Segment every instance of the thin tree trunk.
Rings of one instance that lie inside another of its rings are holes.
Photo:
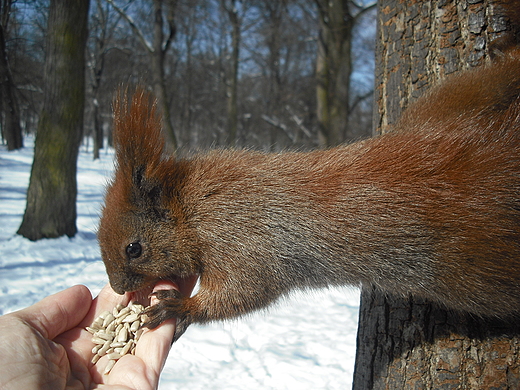
[[[239,51],[240,43],[240,21],[236,7],[236,1],[234,0],[227,7],[224,1],[222,4],[228,14],[232,29],[232,43],[231,66],[231,70],[229,79],[227,83],[227,126],[228,134],[226,143],[231,146],[235,146],[237,137],[238,121],[238,111],[237,104],[238,100],[237,96],[238,92]]]
[[[174,18],[177,7],[177,0],[153,0],[154,10],[154,28],[153,41],[150,45],[141,31],[130,17],[119,7],[115,4],[113,0],[107,0],[114,8],[127,22],[150,56],[151,60],[151,67],[153,91],[162,115],[162,123],[169,146],[173,149],[178,148],[178,141],[172,124],[165,83],[165,77],[164,64],[167,52],[176,33],[176,27]],[[166,6],[166,17],[168,36],[164,39],[164,29],[163,7]]]
[[[15,86],[9,64],[6,48],[6,40],[5,31],[7,24],[11,2],[4,2],[0,7],[2,18],[0,25],[0,95],[1,101],[0,108],[3,115],[2,132],[7,144],[8,150],[15,150],[23,147],[23,143],[22,130],[20,124],[19,108],[15,93]]]
[[[517,322],[510,323],[493,320],[483,320],[446,311],[422,300],[394,298],[371,289],[363,289],[362,294],[357,342],[357,352],[353,388],[365,390],[378,389],[520,389],[520,327]],[[379,4],[378,27],[378,46],[376,50],[376,88],[374,122],[376,133],[384,132],[388,125],[395,123],[407,105],[421,95],[440,78],[464,68],[481,65],[489,55],[490,41],[506,30],[505,18],[498,2],[435,1],[427,2],[414,0],[403,2],[396,0],[382,0]]]
[[[102,121],[100,117],[99,106],[98,100],[95,99],[93,110],[94,127],[93,148],[93,159],[96,160],[100,158],[100,149],[102,149],[104,140],[103,137],[104,136],[103,131]]]
[[[85,100],[85,54],[89,0],[78,0],[72,8],[69,2],[64,0],[52,0],[50,4],[47,33],[45,70],[44,77],[44,105],[40,116],[35,146],[35,151],[27,197],[27,204],[23,220],[18,233],[32,240],[58,237],[63,235],[72,236],[76,235],[76,197],[77,191],[76,170],[78,151],[82,133],[84,104]]]
[[[331,1],[317,0],[320,26],[320,34],[318,42],[317,68],[317,102],[320,143],[324,146],[336,146],[344,141],[345,129],[348,125],[348,106],[350,90],[350,76],[352,72],[351,49],[352,31],[354,24],[354,19],[349,9],[349,0],[335,0]]]
[[[269,24],[269,31],[267,39],[267,45],[269,52],[267,62],[268,76],[268,96],[267,109],[268,115],[278,123],[281,117],[282,101],[282,84],[281,65],[280,61],[281,57],[282,37],[281,38],[282,25],[286,16],[285,9],[287,5],[287,0],[265,3],[266,11],[266,18]],[[277,148],[284,147],[277,142],[280,131],[280,126],[270,125],[270,138],[269,142],[270,150],[274,152]]]
[[[176,32],[173,18],[176,8],[177,0],[154,0],[154,16],[155,14],[154,26],[153,51],[151,52],[152,58],[153,87],[162,115],[163,127],[170,145],[173,149],[177,149],[178,143],[172,123],[165,84],[165,79],[164,64],[167,50]],[[170,36],[164,42],[163,23],[163,1],[168,4],[168,22],[170,30],[169,32]]]
[[[100,149],[102,149],[104,145],[103,119],[102,121],[99,105],[101,81],[104,70],[107,40],[108,18],[109,14],[108,9],[103,9],[104,5],[100,0],[96,0],[96,6],[99,23],[99,35],[95,40],[94,52],[92,54],[92,85],[93,107],[94,132],[93,143],[93,160],[99,159],[100,155]]]
[[[354,7],[353,2],[348,0],[315,0],[318,10],[320,27],[316,63],[316,73],[317,85],[316,89],[317,109],[317,116],[319,128],[319,141],[322,146],[334,146],[344,142],[349,131],[349,101],[351,92],[352,56],[351,50],[353,30],[359,17],[375,5],[371,5],[360,9],[355,16],[350,8]]]
[[[317,115],[319,144],[326,147],[329,144],[328,135],[330,127],[329,106],[329,75],[330,71],[329,67],[329,63],[327,59],[327,52],[324,40],[325,40],[323,26],[320,30],[320,33],[318,42],[316,62],[316,106]],[[320,26],[322,23],[320,20]]]

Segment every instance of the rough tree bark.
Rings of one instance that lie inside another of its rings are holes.
[[[82,133],[85,96],[85,54],[89,0],[74,0],[74,7],[67,0],[51,0],[48,21],[44,78],[44,105],[40,116],[35,145],[35,151],[27,197],[27,204],[23,220],[17,233],[32,240],[58,237],[63,235],[72,236],[76,235],[76,198],[77,190],[76,171],[78,151]]]
[[[520,325],[493,320],[483,320],[467,315],[455,314],[421,300],[395,298],[366,288],[362,293],[357,344],[357,353],[353,389],[520,389]],[[404,2],[396,0],[382,0],[379,5],[378,26],[378,46],[376,50],[376,78],[374,124],[377,133],[384,132],[388,125],[395,123],[406,106],[438,80],[451,73],[484,63],[489,58],[491,41],[508,32],[508,20],[500,1],[435,0],[430,2],[412,0]]]

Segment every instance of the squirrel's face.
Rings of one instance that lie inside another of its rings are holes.
[[[118,212],[114,209],[105,208],[100,225],[98,235],[102,255],[112,287],[118,293],[136,291],[161,278],[160,269],[160,264],[165,262],[168,254],[157,249],[159,243],[156,237],[161,229],[160,223],[155,223],[138,211],[134,210]]]
[[[138,89],[129,100],[124,93],[118,94],[114,102],[114,145],[116,153],[116,166],[115,177],[107,189],[98,235],[103,260],[113,289],[120,294],[137,291],[144,292],[157,281],[166,279],[175,282],[194,278],[200,274],[201,267],[198,260],[200,251],[195,228],[191,227],[185,215],[181,200],[182,181],[185,173],[180,165],[172,158],[164,158],[164,142],[161,135],[161,119],[156,113],[156,104],[154,99],[142,89]]]
[[[197,260],[197,250],[193,243],[193,233],[182,214],[175,205],[170,196],[166,197],[159,181],[154,181],[158,186],[145,183],[143,178],[133,179],[132,185],[121,184],[118,177],[108,189],[99,228],[98,235],[103,260],[105,264],[111,285],[115,292],[121,294],[145,289],[159,280],[166,279],[176,281],[199,274],[200,270]]]

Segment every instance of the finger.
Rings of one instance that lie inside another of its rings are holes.
[[[158,380],[160,374],[167,358],[175,331],[176,319],[171,319],[164,322],[159,326],[154,329],[146,329],[143,333],[136,348],[136,356],[141,358],[147,368],[147,375],[149,380]],[[161,281],[155,285],[153,291],[174,289],[178,289],[177,285],[169,281]],[[153,294],[150,298],[150,305],[156,305],[159,301]]]
[[[102,313],[106,311],[112,312],[113,308],[118,304],[122,304],[124,306],[128,305],[130,298],[129,293],[122,295],[115,293],[108,283],[100,292],[98,296],[93,300],[90,310],[81,325],[84,326],[90,326],[93,321],[97,317]]]
[[[97,383],[103,383],[105,378],[98,369],[99,365],[91,366],[93,342],[92,344],[92,334],[85,329],[87,326],[91,326],[92,322],[104,311],[112,312],[113,308],[118,304],[128,305],[129,299],[128,294],[122,295],[116,294],[111,288],[108,283],[100,292],[96,298],[90,301],[88,311],[76,329],[72,329],[56,338],[55,341],[63,345],[68,352],[71,370],[75,373],[82,382],[86,383],[92,379]],[[101,366],[106,365],[104,362],[99,362]],[[126,382],[123,381],[117,384],[123,384]],[[131,368],[127,372],[133,372]]]
[[[92,302],[92,296],[88,288],[82,285],[77,285],[47,297],[35,304],[25,309],[19,311],[12,314],[27,322],[43,335],[43,337],[52,340],[58,335],[77,326],[82,321],[89,310]]]
[[[124,384],[138,388],[156,388],[163,367],[169,351],[175,330],[175,320],[171,319],[162,323],[162,324],[153,330],[145,329],[138,342],[136,348],[135,355],[125,355],[116,363],[109,375],[103,375],[105,368],[108,363],[107,359],[101,358],[91,372],[93,376],[94,380],[108,384]],[[156,285],[154,290],[176,288],[171,282],[160,282]],[[157,298],[152,297],[150,302],[152,305],[157,303]]]
[[[171,341],[175,331],[175,319],[171,319],[164,322],[159,326],[153,330],[147,329],[144,331],[136,347],[135,358],[139,358],[143,364],[143,369],[142,374],[149,383],[156,387],[162,370],[166,361],[171,345]]]

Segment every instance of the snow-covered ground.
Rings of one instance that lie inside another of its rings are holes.
[[[173,346],[162,376],[160,389],[343,389],[351,387],[354,363],[359,295],[358,289],[342,288],[306,293],[296,293],[270,309],[232,322],[190,327],[184,336]],[[86,284],[95,296],[107,282],[95,235],[103,192],[103,187],[111,173],[113,153],[102,151],[100,160],[92,161],[91,155],[82,147],[78,164],[78,233],[76,237],[32,242],[16,235],[25,207],[25,198],[32,162],[33,140],[29,138],[25,140],[27,146],[21,151],[7,152],[5,146],[0,147],[0,315],[31,305],[45,296],[76,284]]]

